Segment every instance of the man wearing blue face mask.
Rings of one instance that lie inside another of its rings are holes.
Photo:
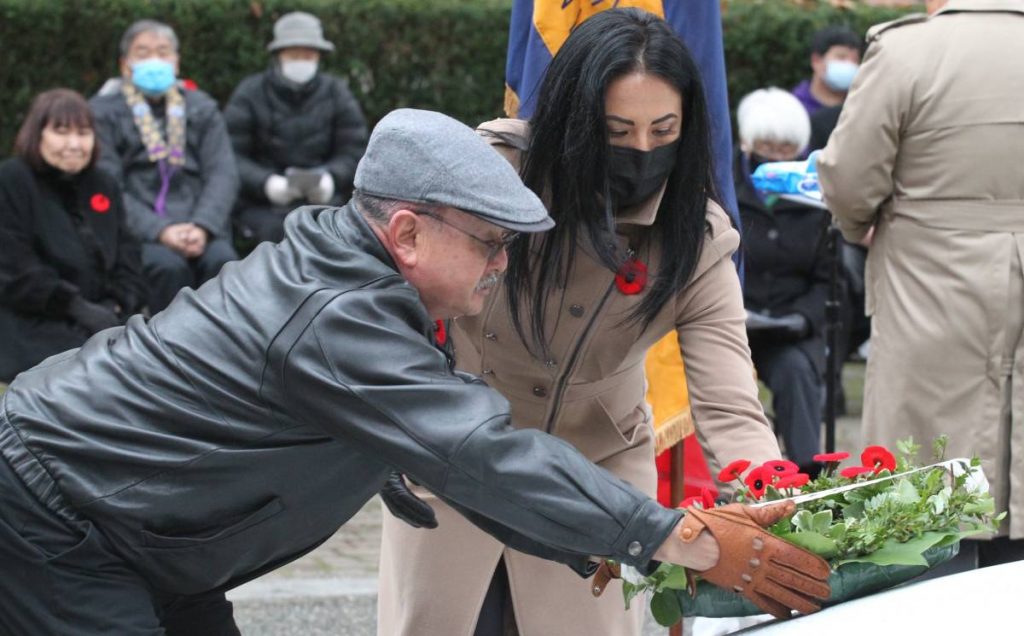
[[[170,26],[151,20],[141,20],[128,27],[120,43],[120,79],[109,81],[90,102],[96,121],[96,132],[104,149],[98,164],[118,179],[124,194],[128,228],[143,244],[142,262],[149,289],[148,305],[151,312],[162,310],[182,287],[197,287],[216,274],[224,263],[238,258],[231,244],[230,213],[237,194],[238,177],[226,128],[214,100],[199,90],[186,90],[178,80],[178,40]]]
[[[847,26],[829,26],[815,33],[812,39],[810,61],[813,73],[811,78],[806,79],[792,89],[792,93],[801,101],[810,116],[824,107],[838,106],[843,102],[859,66],[861,55],[862,39]]]
[[[251,244],[267,241],[278,242],[284,237],[284,215],[304,204],[342,204],[351,193],[356,166],[365,148],[368,129],[360,107],[344,79],[320,70],[321,56],[334,52],[334,45],[324,37],[320,20],[306,12],[290,12],[274,23],[274,38],[266,47],[272,57],[269,69],[243,79],[225,106],[224,115],[238,163],[241,189],[234,219],[236,235]]]

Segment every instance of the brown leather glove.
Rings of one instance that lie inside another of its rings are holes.
[[[611,563],[608,561],[602,561],[595,573],[593,578],[591,591],[595,597],[599,597],[612,579],[616,579],[621,577],[621,571],[620,566],[616,563]]]
[[[828,581],[830,567],[824,559],[769,533],[765,528],[794,512],[794,503],[786,501],[776,505],[756,508],[734,503],[707,511],[691,505],[679,528],[679,535],[684,543],[691,543],[705,530],[719,542],[720,559],[715,566],[697,574],[714,585],[740,593],[760,608],[778,618],[790,618],[792,608],[805,614],[820,610],[820,601],[828,599],[830,592]],[[688,571],[691,595],[696,592],[693,573]]]

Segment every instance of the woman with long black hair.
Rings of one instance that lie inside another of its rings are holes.
[[[708,123],[698,69],[682,42],[661,19],[637,9],[602,11],[576,28],[556,55],[541,86],[536,111],[530,122],[500,119],[479,129],[519,169],[526,184],[543,197],[557,226],[552,231],[511,247],[503,294],[493,294],[481,315],[456,320],[451,333],[459,368],[477,374],[509,399],[514,425],[544,429],[574,445],[595,462],[652,495],[657,487],[651,414],[645,402],[644,352],[669,331],[676,331],[685,354],[692,408],[698,432],[721,465],[741,457],[757,463],[781,456],[760,405],[746,339],[742,294],[732,259],[740,238],[714,197]],[[567,568],[513,551],[473,526],[435,498],[421,493],[436,510],[440,527],[432,532],[414,530],[385,514],[377,632],[390,635],[435,634],[463,636],[517,632],[526,635],[640,634],[644,603],[624,612],[620,588],[594,599],[588,584]]]

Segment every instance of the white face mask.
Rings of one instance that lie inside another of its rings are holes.
[[[311,60],[288,60],[280,62],[280,67],[282,76],[287,79],[298,84],[304,84],[312,79],[316,74],[318,67],[318,62]]]

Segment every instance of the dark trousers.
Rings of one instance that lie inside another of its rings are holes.
[[[783,437],[787,458],[803,467],[814,467],[813,455],[821,452],[821,432],[823,393],[822,379],[809,357],[797,345],[772,344],[752,347],[753,360],[759,377],[772,392],[775,431]]]
[[[148,242],[142,244],[142,264],[148,287],[148,305],[151,313],[155,313],[165,308],[182,288],[188,287],[195,288],[217,275],[223,265],[238,258],[237,254],[229,241],[222,239],[214,239],[208,243],[203,254],[193,259],[188,259],[160,243]]]
[[[503,558],[498,563],[493,577],[485,596],[473,636],[505,636],[511,634],[518,634],[510,593],[510,587],[507,570]]]
[[[19,461],[19,472],[15,472],[8,460],[0,454],[0,636],[117,634],[125,636],[190,635],[236,636],[240,633],[233,620],[232,607],[222,592],[186,597],[163,594],[152,590],[134,569],[116,554],[100,529],[68,508],[50,481],[46,486],[50,495],[45,505],[25,484],[24,478],[39,486],[48,478],[28,461]],[[0,429],[9,426],[0,417]]]

